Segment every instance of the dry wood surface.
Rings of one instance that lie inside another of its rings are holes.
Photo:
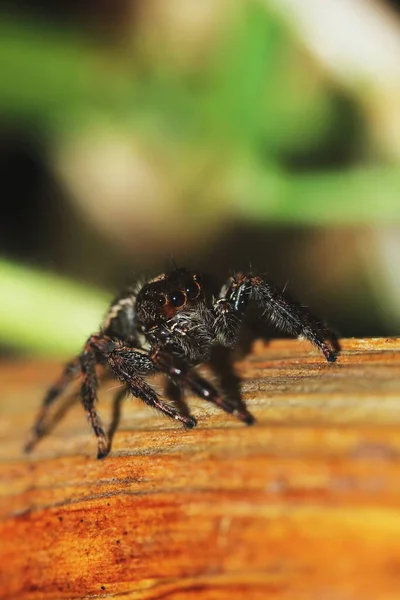
[[[190,409],[198,419],[198,427],[188,432],[134,400],[125,400],[110,456],[101,461],[96,460],[96,444],[80,405],[75,401],[50,434],[40,442],[28,458],[20,451],[43,394],[60,370],[59,364],[39,362],[3,362],[0,368],[0,599],[17,600],[96,598],[187,600],[269,599],[342,600],[399,600],[400,588],[400,339],[344,340],[344,350],[337,364],[329,365],[307,342],[278,340],[268,345],[257,343],[252,354],[237,364],[247,404],[258,422],[250,428],[200,400],[189,398]],[[99,409],[106,424],[111,420],[115,382],[104,382]]]

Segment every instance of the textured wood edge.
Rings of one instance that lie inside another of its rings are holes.
[[[76,404],[29,458],[20,453],[23,441],[43,391],[57,373],[59,365],[39,363],[11,363],[0,366],[3,393],[0,402],[0,598],[25,600],[108,597],[151,599],[160,598],[294,598],[395,599],[400,588],[400,339],[345,340],[343,354],[337,365],[327,365],[305,342],[277,341],[268,345],[257,343],[252,354],[237,364],[248,405],[258,419],[251,429],[198,400],[190,399],[190,404],[200,423],[196,430],[184,431],[134,401],[126,404],[110,457],[103,461],[94,460],[94,444],[80,406]],[[104,416],[111,411],[108,403],[104,391],[100,409]]]

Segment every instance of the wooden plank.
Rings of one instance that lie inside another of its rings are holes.
[[[2,390],[0,407],[0,598],[24,600],[112,597],[131,599],[204,599],[275,598],[392,600],[400,598],[400,339],[344,340],[344,351],[337,364],[329,365],[307,343],[296,341],[276,341],[268,345],[257,343],[251,356],[237,363],[247,404],[258,420],[250,429],[206,403],[190,398],[189,404],[200,425],[188,432],[134,400],[125,402],[110,456],[102,461],[95,460],[96,446],[80,404],[74,403],[49,436],[42,440],[29,458],[20,451],[46,386],[58,375],[59,365],[26,361],[3,363],[0,367]],[[110,421],[115,382],[105,383],[102,389],[100,412]]]

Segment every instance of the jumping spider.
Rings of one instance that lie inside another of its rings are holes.
[[[98,442],[98,458],[104,458],[110,450],[110,445],[96,408],[98,382],[95,365],[105,365],[111,374],[122,383],[122,394],[131,394],[188,428],[196,426],[196,420],[181,408],[162,399],[144,378],[156,372],[165,373],[169,382],[169,392],[176,391],[180,393],[185,388],[235,416],[248,425],[254,422],[253,416],[249,413],[240,397],[220,393],[207,381],[197,373],[194,366],[210,361],[214,347],[232,348],[237,344],[242,322],[248,305],[252,303],[277,326],[293,335],[304,337],[321,350],[328,362],[335,362],[340,349],[337,336],[306,308],[276,288],[273,284],[251,274],[237,273],[230,277],[216,296],[204,277],[183,268],[176,268],[167,274],[163,274],[140,286],[127,289],[113,301],[99,332],[90,336],[79,355],[67,364],[61,377],[48,391],[33,427],[27,449],[28,451],[45,432],[45,423],[50,407],[76,375],[81,377],[81,400]]]

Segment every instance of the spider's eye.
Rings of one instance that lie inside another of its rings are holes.
[[[156,300],[156,301],[159,306],[163,306],[165,305],[167,301],[166,296],[162,295],[159,295]]]
[[[194,282],[187,284],[185,291],[188,299],[193,300],[195,299],[199,296],[200,292],[200,287],[198,283]]]
[[[186,301],[186,298],[183,292],[174,292],[169,295],[168,298],[170,305],[174,307],[180,307],[184,305]]]

